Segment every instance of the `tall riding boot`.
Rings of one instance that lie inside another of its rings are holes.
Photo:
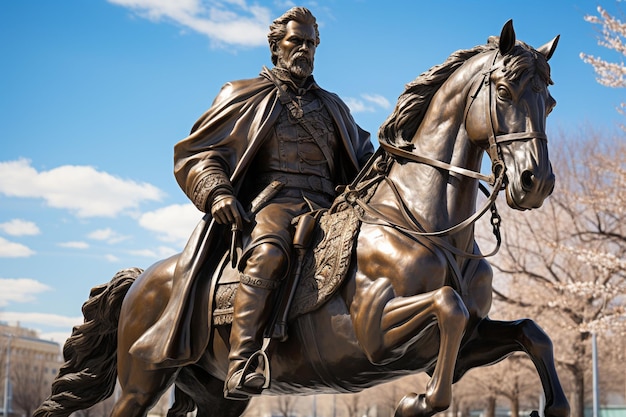
[[[233,321],[230,338],[229,367],[224,389],[225,397],[231,399],[246,399],[253,395],[258,395],[266,386],[267,379],[264,373],[256,369],[262,365],[269,372],[269,365],[264,355],[261,351],[264,330],[272,310],[272,304],[269,299],[278,282],[244,276],[238,288],[234,301]],[[263,356],[265,360],[259,361],[259,356]]]

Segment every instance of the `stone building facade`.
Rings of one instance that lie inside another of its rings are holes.
[[[0,322],[0,416],[4,417],[5,393],[8,393],[8,417],[28,415],[50,394],[50,386],[63,362],[60,345],[56,342],[40,339],[36,331],[18,326],[13,326]],[[9,380],[8,390],[4,388]]]

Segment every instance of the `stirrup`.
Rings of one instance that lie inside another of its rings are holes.
[[[236,371],[225,381],[224,394],[224,398],[235,400],[246,400],[255,395],[260,395],[263,390],[269,388],[270,384],[270,369],[268,357],[264,350],[259,350],[251,355],[244,365],[242,369]],[[264,372],[257,372],[256,368],[262,365]],[[256,366],[251,366],[256,360]]]

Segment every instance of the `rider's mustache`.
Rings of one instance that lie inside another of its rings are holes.
[[[311,63],[311,59],[304,53],[300,52],[297,53],[292,56],[293,60],[297,60],[301,59],[310,64]]]

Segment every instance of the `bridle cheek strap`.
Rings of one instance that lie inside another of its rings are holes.
[[[490,75],[499,68],[495,66],[498,54],[498,49],[494,53],[494,57],[490,68],[483,73],[483,79],[482,83],[488,87],[488,98],[485,102],[485,116],[489,125],[489,147],[488,152],[492,160],[494,168],[498,165],[503,165],[501,150],[499,145],[505,143],[522,140],[539,139],[547,141],[547,135],[543,132],[528,131],[498,134],[498,130],[496,102],[494,99],[493,91]],[[475,99],[480,90],[480,85],[475,94],[472,98]]]

